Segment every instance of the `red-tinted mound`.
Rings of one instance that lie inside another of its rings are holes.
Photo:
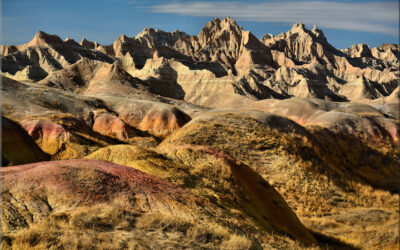
[[[184,112],[177,108],[172,106],[153,102],[133,101],[125,104],[120,103],[116,110],[119,114],[119,117],[126,123],[141,130],[146,131],[156,136],[160,137],[164,137],[169,135],[177,130],[191,120],[191,117]]]
[[[121,202],[126,209],[165,212],[172,214],[186,214],[190,217],[191,210],[200,206],[207,206],[201,198],[196,197],[191,193],[161,179],[132,168],[104,161],[84,159],[77,160],[50,161],[5,168],[1,169],[3,194],[2,198],[5,203],[2,213],[20,217],[28,224],[46,216],[53,210],[71,209],[80,206],[93,205],[102,203],[111,204],[116,201]],[[15,222],[10,220],[6,220],[7,224],[3,230],[7,230],[24,226],[24,223]],[[8,200],[17,197],[25,206],[16,205]]]
[[[64,129],[64,127],[48,120],[25,120],[21,122],[22,127],[31,135],[36,142],[42,149],[42,150],[51,155],[56,154],[65,143],[69,141],[71,134]]]
[[[28,188],[43,187],[47,189],[56,189],[64,194],[61,196],[73,195],[75,201],[90,203],[103,201],[111,196],[127,195],[131,192],[138,194],[151,194],[157,196],[168,198],[176,198],[179,196],[189,195],[189,193],[180,188],[161,179],[132,168],[111,163],[110,162],[84,159],[79,159],[75,160],[51,161],[15,166],[1,169],[3,189],[9,189],[17,186],[20,187],[24,186]],[[82,176],[74,175],[83,170],[87,171]],[[90,181],[94,185],[87,185]],[[53,193],[58,195],[61,193],[55,192]]]

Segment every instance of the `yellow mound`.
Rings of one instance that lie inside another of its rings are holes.
[[[104,147],[92,153],[84,158],[90,159],[103,160],[112,162],[118,164],[122,165],[129,166],[142,171],[149,174],[157,176],[161,178],[168,179],[174,178],[175,179],[179,178],[180,173],[176,170],[173,162],[166,158],[160,155],[153,151],[145,149],[130,145],[114,145],[112,146]]]
[[[278,192],[263,179],[246,165],[236,163],[233,159],[219,151],[211,148],[204,148],[191,145],[160,148],[164,155],[127,145],[118,145],[104,148],[91,154],[86,158],[101,160],[105,160],[132,167],[168,180],[173,183],[189,189],[194,193],[207,199],[229,210],[238,211],[232,214],[233,218],[238,219],[243,215],[248,223],[262,228],[267,232],[277,232],[289,235],[295,239],[307,244],[313,244],[317,243],[312,235],[302,224]]]

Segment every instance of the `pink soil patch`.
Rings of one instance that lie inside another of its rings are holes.
[[[7,189],[17,186],[21,188],[35,189],[41,187],[45,187],[53,193],[58,193],[64,196],[70,197],[84,203],[95,203],[108,200],[112,197],[119,196],[127,197],[133,194],[137,195],[141,194],[145,196],[159,197],[163,200],[178,200],[183,199],[188,202],[194,200],[192,193],[159,178],[129,167],[115,164],[110,162],[87,159],[76,159],[72,160],[51,161],[1,168],[3,188]]]
[[[71,137],[70,133],[65,130],[64,127],[48,120],[25,120],[21,122],[21,126],[36,140],[37,140],[41,138],[64,138],[62,139],[67,140]]]

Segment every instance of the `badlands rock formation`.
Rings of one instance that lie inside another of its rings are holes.
[[[168,32],[151,29],[146,29],[133,39],[123,35],[110,45],[102,46],[105,50],[100,49],[100,45],[84,40],[80,44],[62,41],[59,37],[40,31],[30,43],[18,46],[3,45],[2,70],[6,76],[19,80],[39,81],[44,85],[75,91],[90,91],[90,88],[100,89],[103,82],[125,85],[139,89],[145,89],[156,94],[177,99],[183,99],[192,103],[207,106],[230,106],[254,99],[281,98],[292,96],[309,98],[313,97],[341,101],[358,99],[369,100],[389,96],[397,86],[397,81],[399,74],[399,49],[397,45],[387,44],[371,49],[366,45],[355,45],[345,50],[337,50],[330,44],[322,31],[316,27],[308,31],[303,24],[295,24],[291,30],[277,36],[265,35],[260,42],[250,31],[244,31],[231,17],[222,20],[216,19],[209,22],[197,36],[190,36],[180,31]],[[213,85],[219,86],[220,92],[211,91]],[[224,99],[231,99],[231,102],[223,103]],[[228,98],[221,97],[221,90]],[[144,83],[134,77],[142,79]]]
[[[317,26],[310,30],[302,24],[294,24],[290,30],[277,35],[266,34],[260,40],[229,17],[220,20],[216,18],[207,23],[198,35],[189,35],[181,31],[168,32],[146,28],[134,38],[122,35],[109,45],[83,39],[79,43],[69,37],[65,39],[39,31],[31,41],[22,45],[0,45],[2,75],[2,192],[2,247],[6,249],[31,248],[158,248],[297,249],[309,246],[336,248],[367,248],[371,249],[398,248],[398,173],[400,122],[399,103],[400,49],[398,45],[386,44],[373,48],[360,43],[343,50],[336,49]]]

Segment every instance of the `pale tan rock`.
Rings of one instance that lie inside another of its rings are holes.
[[[367,44],[355,44],[357,45],[352,45],[350,48],[342,50],[345,53],[349,56],[353,58],[356,57],[372,57],[372,55],[371,50]]]
[[[97,132],[101,134],[115,138],[121,140],[126,140],[136,135],[133,129],[125,123],[119,118],[110,114],[102,114],[95,118],[95,119],[93,127],[93,131]]]
[[[374,84],[363,77],[359,77],[359,78],[351,82],[344,84],[340,90],[339,89],[339,93],[348,97],[351,101],[362,99],[375,99],[383,96],[383,95],[374,85]]]
[[[250,100],[268,98],[282,98],[286,96],[313,97],[335,100],[349,100],[360,99],[350,95],[351,91],[339,91],[343,85],[350,83],[362,76],[369,81],[376,82],[374,88],[384,96],[389,96],[397,86],[397,80],[400,75],[398,68],[399,62],[399,46],[387,44],[371,49],[366,45],[356,45],[341,51],[330,45],[322,31],[315,26],[309,31],[302,23],[295,24],[290,31],[276,36],[267,33],[260,41],[250,32],[243,30],[232,18],[228,17],[221,20],[217,18],[207,23],[197,36],[190,36],[181,31],[167,32],[147,28],[135,37],[121,36],[110,45],[103,45],[83,39],[79,45],[73,40],[62,41],[59,37],[39,31],[30,43],[20,46],[2,45],[2,50],[5,55],[3,62],[3,74],[17,80],[35,82],[58,70],[65,70],[70,73],[56,73],[64,78],[69,74],[72,78],[61,84],[53,84],[57,87],[64,85],[74,86],[81,90],[80,84],[71,83],[75,74],[70,66],[83,59],[93,60],[98,64],[106,65],[118,60],[115,69],[104,66],[100,71],[106,75],[95,73],[105,79],[95,78],[105,84],[87,90],[87,94],[93,94],[97,88],[114,93],[134,93],[126,82],[133,82],[129,75],[138,77],[149,85],[140,88],[153,94],[179,99],[183,99],[194,104],[212,107],[226,107]],[[218,88],[208,92],[209,86],[201,87],[208,82],[222,82]],[[120,72],[118,77],[111,79],[108,72],[116,70]],[[119,89],[119,80],[125,87]],[[49,76],[46,82],[55,76]],[[372,95],[374,99],[380,96]],[[105,86],[108,81],[110,86]]]

